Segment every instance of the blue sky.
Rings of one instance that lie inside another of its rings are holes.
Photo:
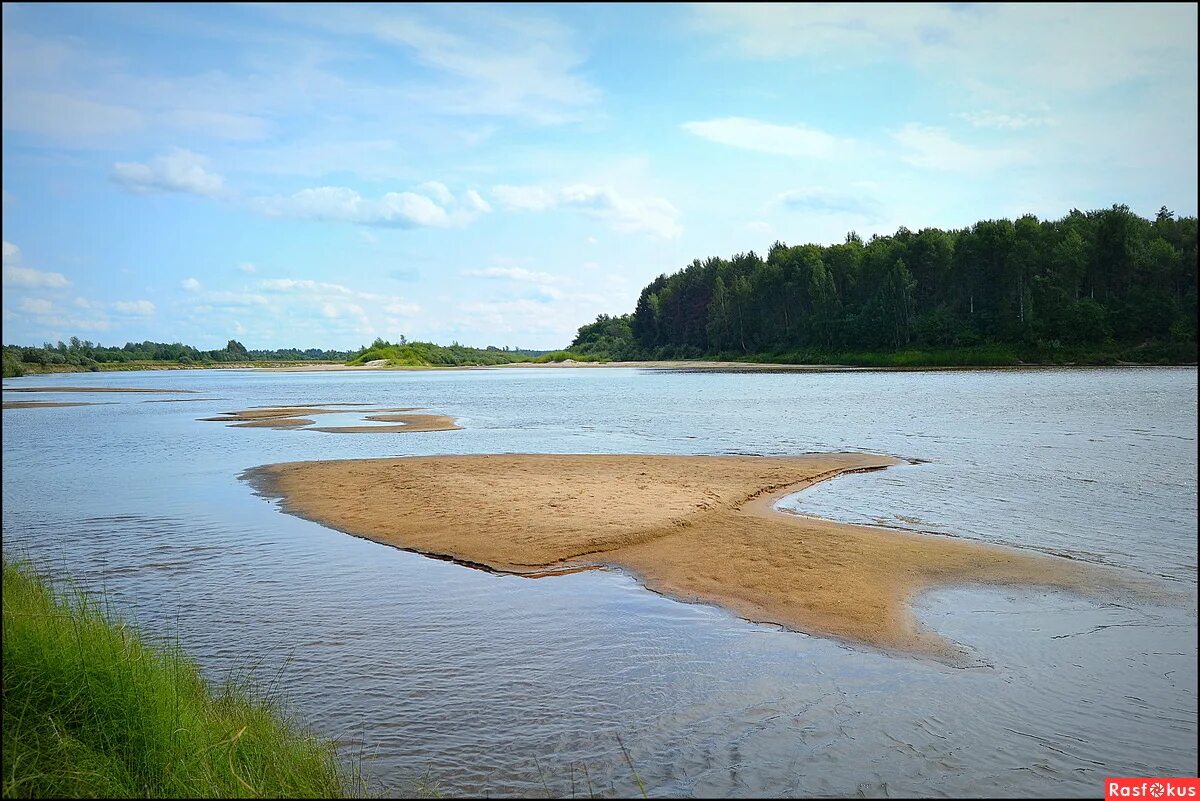
[[[560,347],[597,314],[630,312],[642,285],[697,258],[767,249],[773,241],[836,243],[851,229],[865,235],[1033,213],[1046,218],[1122,202],[1148,217],[1164,204],[1181,214],[1197,214],[1196,5],[794,5],[467,6],[3,5],[3,341],[28,344],[74,336],[110,343],[153,338],[218,348],[233,336],[251,347],[357,347],[379,336],[543,348]]]

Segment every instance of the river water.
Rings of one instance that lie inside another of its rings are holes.
[[[656,370],[506,368],[462,371],[283,373],[216,370],[40,376],[6,380],[5,386],[118,386],[192,389],[200,395],[6,393],[6,400],[88,400],[107,405],[3,411],[3,552],[105,590],[112,603],[152,636],[176,638],[214,680],[246,669],[284,693],[293,712],[361,758],[364,771],[384,792],[436,791],[449,795],[632,795],[714,796],[813,795],[1096,796],[1106,776],[1197,775],[1197,373],[1193,367],[939,372],[703,373]],[[918,598],[920,620],[970,651],[967,668],[893,655],[743,621],[716,607],[681,603],[648,592],[622,571],[596,571],[539,579],[498,576],[361,540],[282,513],[237,476],[248,467],[280,461],[473,453],[790,454],[852,449],[897,455],[920,463],[834,479],[780,503],[803,514],[959,536],[1062,554],[1155,577],[1184,598],[1164,606],[1103,603],[1046,590],[948,587]],[[422,407],[457,416],[462,431],[357,435],[232,427],[196,419],[257,404],[358,403]]]

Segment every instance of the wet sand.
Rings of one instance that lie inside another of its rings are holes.
[[[229,423],[229,427],[250,428],[298,429],[328,433],[397,433],[460,430],[453,417],[437,414],[408,414],[419,407],[395,407],[371,409],[352,408],[372,405],[371,404],[319,404],[304,406],[287,406],[257,407],[249,409],[222,413],[218,416],[198,419],[204,421]],[[365,420],[386,423],[395,423],[395,425],[369,425],[317,426],[306,428],[314,423],[310,416],[346,412],[362,412]]]
[[[307,462],[263,466],[243,474],[263,495],[282,498],[283,510],[356,536],[489,570],[535,576],[599,566],[627,569],[649,589],[684,601],[716,603],[747,619],[880,648],[953,660],[958,650],[936,634],[919,628],[909,606],[914,596],[931,587],[970,584],[1022,584],[1108,595],[1147,589],[1108,570],[1082,562],[953,538],[850,525],[778,512],[772,506],[781,497],[843,473],[880,469],[899,463],[895,458],[853,453],[836,453],[793,457],[703,457],[619,455],[494,455]]]
[[[3,409],[55,408],[61,407],[89,406],[94,405],[108,405],[108,404],[89,402],[53,402],[31,401],[2,402]]]
[[[393,433],[461,430],[462,427],[457,425],[453,417],[437,414],[378,414],[365,416],[365,420],[388,423],[396,423],[396,425],[376,425],[325,427],[318,426],[307,430],[331,433]]]
[[[3,386],[3,392],[29,392],[66,393],[83,392],[88,393],[113,392],[128,393],[197,394],[198,390],[174,389],[132,388],[59,386],[45,387],[17,387]]]

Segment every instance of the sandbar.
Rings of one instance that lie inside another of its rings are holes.
[[[844,473],[877,470],[900,462],[895,458],[854,452],[786,457],[606,455],[484,455],[306,462],[269,465],[242,474],[263,496],[280,498],[282,510],[362,538],[492,571],[537,576],[599,566],[625,569],[650,589],[683,601],[715,603],[746,619],[872,647],[954,661],[961,651],[939,636],[920,627],[909,606],[915,596],[928,588],[966,584],[1021,584],[1093,594],[1140,593],[1145,586],[1094,564],[961,539],[845,524],[776,511],[773,504],[783,496]]]
[[[2,403],[3,409],[55,408],[60,407],[90,406],[93,405],[109,405],[100,403],[88,402],[53,402],[31,401],[17,401],[7,402]]]
[[[365,416],[365,420],[388,423],[396,423],[396,425],[374,425],[323,427],[314,427],[308,430],[330,433],[393,433],[461,430],[462,427],[457,425],[454,417],[438,414],[374,414]]]
[[[421,407],[394,407],[370,409],[354,408],[334,408],[334,404],[315,404],[303,406],[269,406],[222,413],[215,417],[200,418],[201,421],[226,422],[231,427],[250,428],[298,429],[328,433],[401,433],[460,430],[453,417],[439,414],[404,414]],[[386,423],[395,425],[367,425],[313,426],[312,415],[359,412],[365,420]],[[341,407],[351,406],[362,407],[371,404],[337,404]]]

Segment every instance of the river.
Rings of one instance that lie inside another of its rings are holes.
[[[196,395],[6,393],[5,400],[87,400],[106,405],[3,411],[3,549],[105,591],[115,606],[152,636],[176,638],[214,680],[248,670],[286,695],[292,711],[359,757],[372,782],[396,793],[422,788],[452,795],[631,795],[697,795],[1099,795],[1105,776],[1195,775],[1197,768],[1197,373],[1195,368],[1050,369],[918,372],[723,373],[613,368],[294,373],[218,370],[28,376],[4,386],[156,387],[196,390]],[[917,599],[920,620],[969,650],[970,665],[953,667],[743,621],[717,607],[681,603],[650,593],[620,571],[594,571],[537,579],[495,575],[360,540],[281,512],[238,477],[248,467],[283,461],[473,453],[795,454],[833,449],[892,454],[915,462],[876,473],[844,476],[788,498],[780,505],[802,514],[958,536],[1070,556],[1153,577],[1186,598],[1169,606],[1102,603],[1043,589],[946,587]],[[421,407],[456,416],[463,430],[396,434],[344,434],[232,427],[196,419],[260,404],[359,403]]]

